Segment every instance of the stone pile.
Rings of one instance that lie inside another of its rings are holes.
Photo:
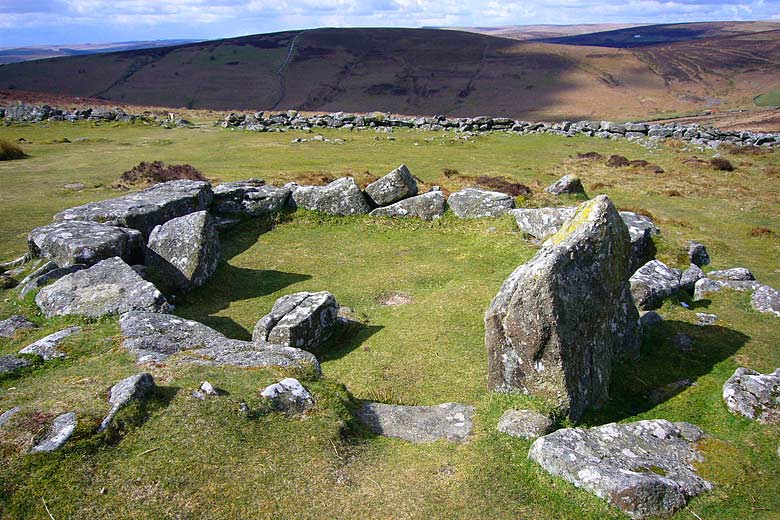
[[[152,124],[170,127],[186,127],[191,126],[190,122],[170,112],[166,117],[161,117],[148,112],[140,114],[130,114],[119,108],[100,107],[70,110],[57,108],[46,105],[33,105],[16,102],[5,107],[0,107],[0,119],[4,119],[9,122],[76,121],[117,122]]]

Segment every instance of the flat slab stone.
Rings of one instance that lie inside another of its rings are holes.
[[[37,295],[35,301],[44,314],[48,317],[74,314],[90,317],[98,317],[111,314],[120,314],[134,310],[146,310],[156,312],[167,312],[170,308],[166,300],[154,285],[140,277],[137,272],[119,258],[111,258],[100,262],[89,268],[63,277],[52,284],[43,288]]]
[[[54,221],[69,221],[73,220],[92,221],[139,230],[147,238],[154,227],[171,219],[208,208],[212,201],[213,195],[210,183],[201,181],[177,180],[154,185],[139,192],[112,199],[90,203],[65,210],[55,215]]]
[[[76,264],[93,265],[101,260],[118,256],[130,264],[136,263],[143,258],[143,236],[139,230],[101,224],[96,222],[70,220],[72,221],[57,222],[34,229],[28,236],[28,246],[32,256],[46,258],[54,262],[61,268]]]
[[[750,281],[755,280],[753,273],[747,268],[738,267],[722,270],[715,270],[708,273],[707,277],[712,279],[721,280],[744,281]]]
[[[59,345],[67,338],[81,331],[81,327],[76,326],[72,326],[44,337],[20,350],[18,354],[30,354],[40,356],[44,361],[48,361],[52,359],[65,357],[65,353],[58,349]]]
[[[30,450],[30,453],[52,452],[60,448],[72,435],[77,425],[77,418],[75,412],[69,412],[55,418],[45,439]]]
[[[38,328],[35,324],[22,315],[14,315],[4,320],[0,321],[0,337],[11,338],[20,330]]]
[[[703,299],[708,295],[726,289],[741,291],[754,291],[761,287],[760,283],[756,281],[715,280],[708,278],[703,278],[696,281],[694,288],[694,302]]]
[[[766,285],[762,285],[755,290],[751,298],[751,304],[753,308],[759,312],[772,314],[780,318],[780,292],[771,287]]]
[[[214,195],[212,210],[215,214],[223,216],[256,217],[267,216],[282,210],[286,204],[292,191],[290,188],[267,185],[261,179],[250,179],[245,181],[229,182],[220,184],[213,189]]]
[[[633,518],[640,519],[658,515],[669,515],[684,507],[690,498],[711,489],[713,485],[696,474],[693,464],[703,459],[694,444],[705,435],[699,428],[688,423],[674,423],[664,420],[647,420],[624,424],[609,424],[591,429],[573,428],[559,430],[536,440],[529,450],[528,457],[542,466],[548,473],[557,476],[606,500]]]
[[[25,279],[18,289],[18,299],[24,299],[27,295],[45,285],[61,278],[66,275],[74,273],[87,268],[89,266],[82,264],[75,264],[70,266],[48,270],[42,275],[32,274]]]
[[[446,199],[443,193],[439,191],[431,191],[426,193],[405,199],[385,207],[376,208],[370,212],[370,216],[377,217],[414,217],[428,221],[432,221],[440,218],[444,215],[446,208]]]
[[[325,186],[293,186],[291,195],[289,200],[292,206],[337,215],[353,215],[370,213],[371,206],[355,181],[348,176],[334,181]]]
[[[320,373],[319,363],[311,353],[295,348],[229,339],[215,330],[201,323],[172,315],[147,312],[130,312],[121,316],[119,324],[124,337],[123,346],[136,356],[136,363],[163,363],[173,354],[184,353],[180,358],[181,362],[244,367],[278,367],[311,368]]]
[[[638,269],[630,278],[631,292],[637,307],[642,310],[650,310],[659,308],[665,299],[680,290],[682,273],[678,270],[670,267],[658,260],[652,260]]]
[[[762,423],[780,423],[780,368],[769,374],[763,374],[740,366],[735,372],[733,376],[726,381],[723,388],[723,398],[726,405],[732,412]]]
[[[464,442],[471,432],[473,427],[474,407],[456,403],[446,403],[436,406],[412,406],[392,405],[377,403],[365,403],[358,411],[358,418],[375,434],[397,438],[416,443],[432,442],[438,440],[446,440],[456,442]]]
[[[451,194],[448,200],[450,208],[456,216],[463,218],[475,218],[498,217],[505,214],[515,207],[514,199],[510,196],[503,193],[473,188],[467,188]]]
[[[263,343],[307,349],[319,347],[330,338],[337,322],[339,308],[334,296],[326,291],[315,293],[301,292],[283,296],[276,301],[270,313],[258,321],[253,332],[253,341]]]
[[[365,190],[366,196],[377,206],[388,206],[403,199],[417,195],[418,191],[418,186],[413,176],[405,165],[402,165],[381,178],[367,186]]]
[[[548,415],[543,414],[529,410],[508,410],[500,417],[497,429],[502,432],[515,437],[526,439],[535,439],[548,433],[554,428],[554,423]]]

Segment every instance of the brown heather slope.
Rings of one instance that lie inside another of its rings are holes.
[[[404,114],[499,115],[529,119],[647,119],[699,113],[707,109],[723,110],[751,106],[753,97],[777,87],[780,58],[780,31],[767,31],[628,49],[522,41],[457,31],[425,29],[320,29],[307,31],[259,35],[166,48],[57,59],[0,66],[0,89],[58,93],[71,96],[96,97],[124,104],[240,110],[296,109],[312,111],[385,111]]]

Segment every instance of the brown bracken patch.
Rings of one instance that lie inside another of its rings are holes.
[[[774,237],[778,235],[770,229],[766,227],[755,227],[749,232],[749,236],[754,238],[765,237],[769,238],[770,237]]]
[[[130,170],[124,172],[120,177],[112,186],[112,188],[125,190],[139,187],[150,186],[154,184],[176,180],[183,180],[206,181],[205,176],[197,169],[191,165],[187,164],[181,165],[166,165],[161,161],[145,162],[145,160]]]
[[[712,168],[718,171],[726,171],[731,172],[735,169],[733,165],[729,160],[722,158],[714,158],[710,160],[710,164]]]
[[[609,167],[625,167],[630,165],[629,161],[626,157],[618,155],[611,155],[605,164]]]

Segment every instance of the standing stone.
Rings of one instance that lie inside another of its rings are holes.
[[[705,245],[695,241],[690,241],[688,249],[688,256],[691,263],[696,265],[702,267],[710,263],[710,258],[707,250]]]
[[[70,412],[59,416],[54,419],[49,432],[44,440],[30,450],[30,453],[36,453],[51,452],[60,448],[72,435],[77,425],[77,420],[75,412]]]
[[[41,290],[34,300],[46,317],[69,315],[79,315],[96,318],[105,315],[113,314],[117,315],[133,310],[146,310],[154,312],[167,312],[170,308],[166,300],[154,285],[142,279],[132,268],[119,258],[111,258],[100,262],[89,268],[66,276]]]
[[[711,489],[713,485],[696,474],[694,464],[704,459],[694,446],[705,434],[697,427],[688,423],[674,423],[664,420],[647,420],[624,424],[611,424],[589,429],[578,428],[562,429],[537,439],[529,450],[528,458],[538,463],[544,470],[608,501],[635,519],[669,515],[684,507],[690,498]]]
[[[547,434],[554,428],[554,424],[551,418],[547,415],[529,410],[508,410],[500,417],[498,425],[498,430],[511,436],[526,439],[534,439]]]
[[[780,292],[771,287],[766,285],[763,285],[756,289],[751,298],[751,304],[753,308],[759,312],[773,314],[777,317],[780,317]]]
[[[345,177],[332,182],[325,186],[293,186],[290,202],[293,207],[299,207],[336,215],[349,215],[366,214],[371,210],[371,206],[355,181],[349,177]]]
[[[467,188],[451,194],[448,200],[448,204],[455,215],[462,218],[474,218],[499,217],[515,207],[514,199],[509,195],[498,192],[484,190],[476,188]]]
[[[28,246],[32,256],[46,258],[54,262],[61,268],[79,264],[90,266],[101,260],[113,257],[119,257],[131,264],[136,263],[143,257],[143,237],[140,231],[88,221],[66,221],[51,224],[34,229],[28,236]]]
[[[122,408],[134,400],[140,400],[145,398],[150,390],[154,388],[155,384],[154,380],[151,374],[144,372],[125,378],[113,386],[110,391],[109,400],[111,407],[110,411],[100,424],[99,431],[105,430],[111,423],[116,414]]]
[[[388,206],[403,199],[417,195],[418,189],[416,181],[405,165],[402,165],[397,168],[383,177],[367,186],[365,192],[369,199],[377,206]]]
[[[339,308],[334,296],[326,291],[316,293],[302,292],[283,296],[276,301],[269,314],[265,316],[256,324],[253,334],[253,341],[260,343],[266,343],[310,350],[318,347],[328,340],[332,334],[337,322]]]
[[[296,378],[286,378],[279,382],[268,386],[261,392],[261,396],[271,400],[274,408],[288,415],[298,415],[307,411],[315,406],[315,400],[306,388]]]
[[[0,321],[0,337],[7,338],[13,337],[18,330],[33,329],[38,327],[35,324],[22,315],[14,315],[4,320]]]
[[[291,194],[291,188],[281,188],[267,185],[261,179],[250,179],[245,181],[223,183],[214,188],[214,200],[211,208],[217,215],[226,216],[235,216],[258,217],[271,215],[282,210]]]
[[[454,442],[463,442],[471,433],[473,426],[474,407],[456,403],[446,403],[435,406],[412,406],[392,405],[370,402],[365,404],[357,411],[358,418],[375,434],[397,438],[416,443],[431,442],[442,439]]]
[[[446,208],[446,199],[441,191],[431,191],[426,193],[405,199],[385,207],[376,208],[370,212],[370,216],[375,217],[416,217],[428,221],[432,221],[440,218],[444,215]]]
[[[566,175],[545,189],[545,192],[556,195],[567,194],[586,194],[580,178],[574,175]]]
[[[587,408],[607,401],[613,361],[619,357],[638,358],[640,338],[639,316],[631,298],[628,280],[630,249],[628,230],[610,200],[603,195],[581,205],[577,211],[529,262],[516,269],[504,283],[485,314],[486,344],[488,352],[488,385],[494,391],[528,393],[550,399],[575,421]]]
[[[641,310],[650,310],[659,308],[665,299],[679,291],[682,273],[678,270],[669,267],[659,260],[652,260],[644,265],[633,274],[630,279],[631,292],[637,307]]]
[[[733,376],[726,381],[723,388],[723,398],[729,410],[736,413],[765,424],[774,423],[780,423],[780,368],[769,374],[763,374],[740,366],[735,372]]]
[[[150,236],[146,252],[146,265],[160,276],[166,285],[173,290],[187,291],[202,286],[215,271],[221,256],[221,247],[217,230],[209,213],[204,210],[176,218],[154,228]]]
[[[154,185],[139,192],[116,198],[87,204],[66,210],[55,215],[54,221],[68,221],[72,220],[91,221],[140,230],[146,238],[153,228],[170,220],[190,213],[207,209],[212,202],[213,194],[209,182],[186,180],[177,180]]]
[[[58,348],[61,343],[67,338],[81,331],[81,327],[76,326],[72,326],[47,336],[31,344],[19,351],[19,354],[28,354],[40,356],[44,361],[48,361],[52,359],[65,357],[65,353],[61,352]]]

